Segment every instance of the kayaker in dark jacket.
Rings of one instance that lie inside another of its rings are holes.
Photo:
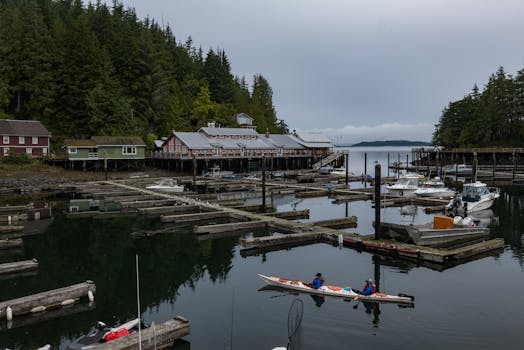
[[[320,288],[325,282],[324,278],[322,277],[321,273],[317,273],[314,279],[309,285],[311,288],[316,289]]]
[[[359,293],[366,296],[373,294],[376,292],[376,287],[373,283],[373,279],[369,279],[365,281],[365,284],[363,288]]]

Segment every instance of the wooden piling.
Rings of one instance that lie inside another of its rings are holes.
[[[66,287],[31,295],[6,301],[0,302],[0,318],[4,318],[6,315],[6,309],[9,305],[12,310],[14,317],[25,314],[31,313],[31,311],[38,307],[45,307],[45,309],[43,310],[62,306],[62,302],[70,299],[77,300],[83,297],[86,297],[89,291],[96,293],[96,286],[93,281],[89,281]]]
[[[380,235],[380,226],[381,220],[380,203],[381,193],[380,189],[381,183],[381,168],[380,164],[376,164],[375,167],[375,222],[375,239],[379,239]]]

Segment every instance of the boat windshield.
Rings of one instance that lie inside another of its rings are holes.
[[[481,196],[489,193],[489,191],[486,187],[472,186],[464,186],[462,196],[463,196],[463,200],[470,201],[475,201],[480,200]]]
[[[418,186],[418,179],[410,178],[402,178],[397,182],[397,185],[416,186]]]

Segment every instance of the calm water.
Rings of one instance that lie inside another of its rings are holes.
[[[160,227],[159,221],[137,218],[68,220],[55,208],[56,217],[44,234],[25,238],[24,250],[15,254],[0,253],[0,262],[36,257],[40,262],[39,274],[0,281],[0,301],[91,279],[97,283],[96,304],[91,307],[84,303],[64,311],[63,316],[44,320],[24,317],[16,318],[11,329],[7,330],[5,320],[0,321],[0,345],[16,349],[33,349],[49,342],[55,349],[64,349],[72,340],[86,332],[98,319],[112,325],[133,318],[136,312],[135,269],[135,253],[140,254],[141,306],[145,321],[159,323],[179,314],[191,320],[191,334],[175,346],[176,349],[265,349],[286,345],[288,336],[288,314],[294,298],[303,301],[302,325],[295,349],[345,349],[349,348],[406,349],[493,349],[502,345],[517,348],[522,346],[521,325],[524,321],[524,305],[518,301],[524,293],[524,264],[523,235],[524,189],[506,189],[488,216],[500,223],[492,229],[492,236],[505,238],[504,251],[441,271],[325,244],[318,244],[246,257],[240,256],[239,236],[201,241],[187,228],[179,228],[176,234],[164,235],[150,239],[132,240],[129,233],[139,229]],[[368,305],[331,298],[316,301],[309,295],[293,295],[275,291],[257,291],[265,284],[256,277],[257,273],[293,278],[309,279],[320,270],[331,284],[360,287],[364,279],[377,276],[382,291],[394,293],[402,292],[416,296],[415,308],[400,308],[395,305]],[[275,205],[281,210],[311,208],[311,220],[357,215],[359,219],[358,228],[350,230],[365,234],[373,233],[371,224],[373,212],[369,201],[335,205],[327,198],[298,199],[285,197],[275,199]],[[425,222],[431,218],[416,208],[386,208],[382,213],[383,220],[399,222]],[[353,151],[350,159],[358,158]]]

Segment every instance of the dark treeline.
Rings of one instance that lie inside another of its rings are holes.
[[[85,6],[81,0],[0,0],[0,118],[10,118],[40,120],[57,138],[97,135],[139,135],[150,140],[156,135],[167,135],[172,128],[181,131],[192,131],[212,120],[223,126],[234,126],[233,113],[245,112],[254,118],[259,131],[283,132],[286,127],[285,123],[277,120],[272,100],[272,90],[267,80],[261,75],[256,75],[250,89],[244,77],[233,77],[228,57],[222,49],[211,49],[206,53],[194,46],[191,37],[182,43],[177,42],[169,26],[163,27],[150,18],[139,20],[134,10],[125,7],[116,0],[110,7],[100,1]]]
[[[505,73],[501,66],[498,71],[490,77],[482,93],[475,84],[472,92],[459,101],[452,102],[445,108],[433,135],[433,144],[448,147],[486,147],[499,146],[524,147],[524,69],[519,71],[515,77]]]

